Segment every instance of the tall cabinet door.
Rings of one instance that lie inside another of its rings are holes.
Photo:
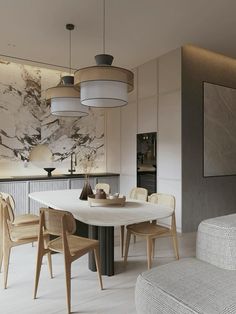
[[[14,199],[15,203],[15,214],[17,215],[22,214],[26,214],[29,212],[28,195],[28,182],[22,181],[17,181],[13,182],[1,182],[0,185],[0,192],[4,192],[12,195]]]
[[[42,191],[64,190],[69,188],[69,180],[44,180],[46,181],[41,180],[39,181],[33,181],[29,182],[29,193]],[[31,199],[30,200],[30,213],[39,214],[39,208],[44,206],[44,205],[38,202]]]

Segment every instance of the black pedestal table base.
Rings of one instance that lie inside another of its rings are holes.
[[[110,276],[114,275],[114,227],[94,226],[89,225],[88,234],[89,232],[89,238],[95,239],[99,240],[100,246],[101,271],[102,275],[106,275]],[[93,271],[96,271],[96,267],[94,257],[94,256],[93,252],[89,253],[89,269]]]

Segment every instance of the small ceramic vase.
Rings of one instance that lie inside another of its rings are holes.
[[[106,199],[106,194],[104,190],[102,189],[98,189],[96,190],[95,199]]]

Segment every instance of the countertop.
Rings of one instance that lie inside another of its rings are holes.
[[[22,181],[42,180],[50,180],[65,179],[84,178],[85,176],[85,174],[81,174],[77,173],[79,174],[72,174],[74,175],[68,174],[56,174],[49,177],[45,174],[45,175],[23,176],[12,176],[6,177],[8,176],[1,177],[0,175],[0,182]],[[89,174],[89,177],[103,177],[114,176],[118,176],[121,174],[115,173],[93,173]]]

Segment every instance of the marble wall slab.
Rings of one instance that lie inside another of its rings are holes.
[[[236,175],[236,89],[204,82],[204,156],[204,176],[211,176]]]
[[[4,61],[0,61],[0,160],[7,160],[13,162],[20,161],[28,161],[30,152],[35,146],[46,143],[52,152],[54,162],[60,164],[69,160],[71,153],[74,152],[78,155],[78,161],[82,161],[88,154],[92,154],[99,163],[102,168],[105,162],[104,141],[104,110],[100,109],[90,109],[88,116],[79,118],[59,118],[50,114],[50,108],[45,101],[45,92],[47,88],[57,85],[60,80],[60,77],[66,74],[59,71],[25,65]]]

